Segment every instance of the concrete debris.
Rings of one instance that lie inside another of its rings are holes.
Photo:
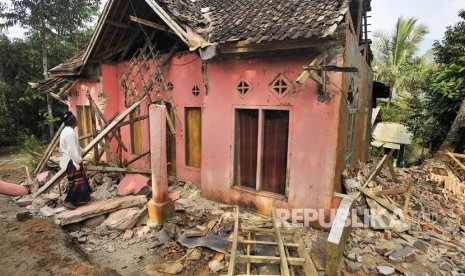
[[[130,240],[133,236],[134,232],[131,230],[126,230],[124,234],[123,235],[123,240],[125,241]]]
[[[353,273],[354,273],[358,271],[362,268],[362,265],[359,263],[348,260],[345,260],[346,265],[347,269],[348,272]]]
[[[225,265],[221,262],[217,260],[213,259],[215,260],[210,261],[208,265],[209,267],[213,273],[216,273],[225,268]]]
[[[164,263],[162,272],[174,275],[180,273],[184,268],[182,264],[178,262],[174,262],[176,263]]]
[[[402,168],[395,168],[396,175],[398,182],[394,181],[387,166],[381,170],[370,182],[372,187],[369,191],[377,197],[385,201],[386,207],[363,193],[356,202],[355,209],[360,220],[364,223],[370,222],[374,219],[375,223],[369,224],[362,228],[355,228],[351,233],[345,248],[345,269],[349,272],[357,271],[359,261],[363,260],[363,267],[367,267],[371,274],[375,269],[381,275],[389,275],[396,273],[407,275],[415,275],[419,271],[431,271],[435,275],[446,274],[457,275],[461,274],[459,266],[465,263],[465,228],[462,223],[465,219],[465,183],[459,180],[447,165],[437,160],[429,160],[420,167]],[[347,192],[354,194],[355,187],[363,186],[369,175],[375,169],[375,162],[366,164],[358,164],[358,168],[353,171],[346,171],[344,175]],[[413,182],[408,206],[403,206],[406,200],[409,180]],[[405,217],[399,216],[390,210],[386,206],[395,206],[401,212],[405,211]],[[401,227],[396,226],[397,222]]]
[[[147,186],[149,183],[149,178],[140,174],[127,174],[121,181],[118,185],[117,190],[117,195],[122,196],[133,195],[137,195],[143,187]]]
[[[379,275],[386,276],[394,274],[395,270],[393,267],[389,266],[377,266],[377,270],[379,274]]]
[[[41,208],[40,211],[41,214],[46,217],[50,217],[54,215],[55,213],[53,209],[47,206],[45,206]]]
[[[91,218],[88,219],[83,222],[85,227],[91,228],[95,228],[99,226],[104,222],[106,218],[105,215],[102,215],[98,216]]]

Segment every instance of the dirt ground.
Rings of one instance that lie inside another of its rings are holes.
[[[177,275],[221,275],[227,273],[227,265],[224,255],[207,248],[191,250],[184,247],[174,240],[184,231],[194,226],[206,225],[224,218],[223,224],[231,224],[231,213],[220,209],[226,206],[201,198],[199,189],[195,184],[185,183],[180,186],[170,187],[170,192],[178,192],[186,205],[193,205],[177,211],[175,217],[168,223],[175,229],[173,235],[168,241],[159,243],[159,235],[163,231],[162,227],[150,228],[146,226],[147,220],[145,215],[132,230],[131,238],[124,238],[126,232],[102,227],[90,227],[83,222],[63,227],[56,225],[51,217],[45,218],[36,210],[18,207],[12,197],[0,195],[0,275],[126,275],[130,276],[141,275],[171,275],[163,272],[172,266],[181,264]],[[407,243],[400,238],[385,238],[385,233],[368,229],[354,229],[346,247],[345,259],[346,265],[342,265],[340,272],[344,275],[376,275],[376,266],[385,265],[397,267],[395,275],[459,275],[439,269],[440,261],[431,261],[432,257],[444,253],[436,246],[430,246],[430,253],[426,254],[416,251],[416,259],[410,263],[391,263],[379,252],[388,250],[397,250]],[[325,263],[325,249],[328,232],[311,228],[298,229],[320,275],[324,275]],[[0,180],[18,184],[26,179],[26,172],[17,149],[1,149],[0,154]],[[213,259],[219,259],[225,267],[216,273],[210,271],[209,264]],[[241,209],[241,221],[257,215]],[[33,215],[21,221],[17,217],[29,210]],[[351,271],[347,262],[356,267]],[[181,207],[177,200],[175,208]]]

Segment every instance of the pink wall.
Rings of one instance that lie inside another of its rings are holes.
[[[264,60],[233,60],[208,63],[208,78],[210,86],[210,93],[203,110],[202,155],[202,172],[201,179],[202,193],[205,197],[230,204],[239,204],[256,208],[260,212],[268,214],[270,209],[279,207],[290,208],[304,208],[329,209],[333,192],[334,174],[336,164],[337,128],[340,93],[336,88],[331,86],[327,89],[335,95],[333,99],[326,103],[319,103],[316,84],[311,78],[301,87],[294,81],[302,71],[302,66],[312,60],[312,56],[300,57],[291,58],[272,58]],[[290,109],[289,158],[289,197],[283,200],[260,193],[246,191],[232,187],[233,175],[234,133],[234,108],[243,106],[270,107],[282,107]],[[295,92],[282,98],[270,90],[269,84],[279,73],[283,73],[295,87]],[[253,85],[253,90],[242,99],[236,91],[236,86],[242,76]],[[340,74],[334,74],[331,79],[334,84],[340,83]]]
[[[175,56],[164,70],[163,75],[165,79],[165,83],[171,82],[173,85],[172,95],[174,104],[181,122],[175,120],[176,140],[176,171],[178,179],[200,183],[200,168],[189,167],[185,165],[184,107],[202,107],[205,92],[201,72],[201,62],[195,54],[187,54],[187,55]],[[102,69],[103,81],[103,88],[105,92],[109,97],[109,103],[104,114],[108,117],[116,111],[121,114],[126,108],[124,102],[124,92],[118,88],[117,83],[126,69],[127,63],[122,63],[115,66],[109,65],[104,65]],[[131,153],[130,147],[131,143],[130,138],[130,126],[125,126],[121,128],[122,139],[130,152],[123,152],[123,159],[130,160],[137,156]],[[148,151],[150,147],[149,134],[149,120],[147,119],[142,121],[143,152]],[[150,94],[154,101],[159,99],[160,94],[164,101],[168,101],[168,95],[163,88],[153,88]],[[150,168],[150,162],[149,155],[129,165],[133,167]],[[140,115],[147,115],[149,103],[146,99],[140,106]],[[200,88],[200,93],[197,97],[192,94],[192,88],[196,85]],[[147,77],[144,81],[148,82]]]

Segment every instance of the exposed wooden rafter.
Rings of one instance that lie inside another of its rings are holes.
[[[168,32],[172,34],[176,34],[173,31],[165,26],[151,21],[136,17],[137,16],[130,16],[130,20],[137,23],[148,26],[155,29]]]

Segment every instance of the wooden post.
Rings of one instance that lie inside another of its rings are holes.
[[[405,217],[406,215],[407,217],[408,207],[412,193],[414,181],[413,180],[409,180],[409,184],[408,185],[406,197],[403,209],[403,213]]]
[[[91,104],[90,107],[91,119],[92,135],[92,139],[96,139],[95,138],[98,134],[97,135],[97,131],[96,114]],[[98,145],[97,143],[94,147],[94,163],[95,165],[99,165]],[[90,100],[91,98],[90,94],[87,94],[87,96]]]
[[[288,276],[290,274],[286,255],[283,243],[284,243],[280,232],[277,224],[275,214],[275,210],[270,211],[271,216],[274,230],[278,246],[279,254],[281,259],[280,266],[281,271],[281,275]]]
[[[231,276],[234,275],[235,266],[237,253],[238,233],[239,229],[239,207],[235,205],[235,221],[233,234],[232,241],[231,253],[229,261],[228,272],[227,276]]]

